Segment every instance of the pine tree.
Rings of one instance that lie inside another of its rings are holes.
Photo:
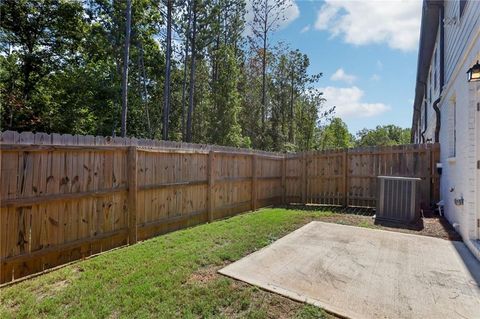
[[[126,136],[127,129],[128,93],[128,81],[129,59],[130,44],[131,24],[131,0],[126,0],[126,9],[125,16],[126,14],[125,35],[124,55],[123,62],[122,85],[122,106],[121,129],[121,136],[124,137]]]
[[[240,70],[237,59],[235,57],[235,52],[232,47],[225,45],[221,45],[217,51],[218,73],[218,81],[216,81],[212,92],[212,99],[214,107],[212,114],[212,122],[210,136],[210,142],[215,144],[242,147],[246,147],[250,146],[249,139],[243,136],[241,127],[239,121],[240,110],[241,106],[240,93],[238,90],[238,84],[240,76]]]

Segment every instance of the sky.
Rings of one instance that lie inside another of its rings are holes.
[[[324,92],[327,106],[336,106],[336,115],[344,120],[353,134],[364,128],[374,128],[378,125],[395,124],[405,128],[411,126],[421,14],[421,0],[336,0],[312,1],[287,0],[292,3],[286,14],[286,21],[282,23],[273,35],[273,40],[286,42],[294,49],[298,48],[310,57],[310,73],[324,73],[317,86]]]

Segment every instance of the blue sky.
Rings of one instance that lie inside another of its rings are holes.
[[[367,1],[353,0],[298,1],[290,0],[292,4],[287,13],[287,21],[272,35],[275,41],[283,41],[307,54],[311,63],[310,71],[314,73],[323,72],[324,76],[317,85],[324,90],[328,105],[337,105],[337,113],[347,124],[352,134],[363,128],[373,128],[377,125],[392,124],[410,128],[416,71],[418,39],[421,13],[421,0],[371,0]]]

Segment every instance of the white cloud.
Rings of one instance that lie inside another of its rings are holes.
[[[357,78],[353,75],[348,74],[342,69],[344,68],[340,68],[332,75],[330,79],[334,81],[342,81],[348,84],[352,84],[356,79]]]
[[[304,33],[309,31],[311,28],[311,26],[309,25],[307,25],[301,29],[300,33]]]
[[[377,81],[381,80],[381,76],[377,74],[373,74],[370,79],[373,81]]]
[[[325,30],[331,33],[332,37],[342,36],[345,42],[356,45],[364,45],[374,43],[387,43],[391,48],[406,51],[414,50],[417,46],[419,37],[421,13],[422,1],[416,0],[373,0],[366,1],[352,0],[348,1],[336,0],[326,0],[318,13],[315,28],[318,30]]]
[[[287,0],[287,3],[289,3],[289,7],[287,9],[285,13],[285,21],[280,22],[280,28],[286,27],[289,24],[295,20],[300,16],[300,11],[298,6],[295,0]]]
[[[368,103],[363,101],[364,91],[355,86],[345,88],[328,86],[320,89],[324,94],[327,106],[335,106],[336,115],[340,117],[373,117],[390,110],[390,106],[380,103]]]

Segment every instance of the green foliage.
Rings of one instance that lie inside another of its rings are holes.
[[[80,1],[62,1],[48,0],[40,1],[18,0],[5,0],[0,3],[0,12],[2,28],[0,35],[0,48],[4,54],[0,54],[0,64],[2,68],[1,80],[2,114],[2,127],[13,127],[19,130],[27,130],[32,126],[44,130],[49,130],[53,120],[50,104],[52,97],[53,89],[48,86],[51,76],[69,66],[78,64],[77,57],[73,53],[81,47],[82,36],[85,29],[85,22],[82,14],[83,10]]]
[[[410,144],[410,129],[408,128],[403,129],[403,128],[393,125],[385,125],[383,126],[378,126],[374,129],[363,129],[357,133],[357,137],[356,146],[387,146],[405,144]]]
[[[321,93],[314,88],[321,74],[312,75],[308,72],[309,60],[306,55],[281,43],[268,48],[265,52],[257,47],[247,47],[244,35],[246,2],[242,0],[196,1],[196,48],[192,53],[192,41],[190,11],[192,0],[183,0],[174,2],[173,17],[174,34],[182,38],[174,44],[171,69],[170,88],[169,140],[184,140],[183,124],[187,115],[183,108],[185,97],[189,98],[188,77],[192,55],[195,62],[194,78],[192,136],[194,142],[258,148],[279,151],[291,151],[313,149],[317,143],[316,133],[321,122],[332,114],[333,110],[325,109]],[[115,135],[120,133],[121,102],[121,84],[125,30],[125,1],[87,0],[5,0],[0,3],[2,22],[0,65],[1,130],[36,131],[78,134]],[[165,72],[165,5],[159,0],[135,0],[132,4],[132,23],[129,74],[127,134],[141,138],[160,138],[162,130]],[[266,99],[263,105],[262,65],[263,53],[268,55],[265,88]],[[281,0],[269,5],[286,5]]]
[[[216,60],[218,67],[218,74],[212,90],[213,113],[211,116],[210,137],[210,141],[215,144],[224,145],[228,145],[240,147],[250,147],[250,141],[248,137],[243,137],[241,127],[239,121],[239,116],[241,105],[240,93],[238,89],[239,82],[240,70],[234,51],[231,47],[222,45],[216,52]]]
[[[331,149],[348,148],[352,147],[354,144],[354,137],[349,133],[347,125],[339,118],[335,116],[329,124],[320,129],[320,132],[318,149],[323,150]]]
[[[315,142],[314,134],[320,120],[327,118],[333,113],[333,109],[325,108],[323,95],[315,86],[322,74],[309,75],[308,68],[310,63],[308,57],[297,50],[291,50],[286,44],[281,43],[271,51],[267,86],[268,84],[268,101],[265,112],[269,115],[264,126],[261,122],[261,88],[262,84],[261,77],[261,55],[254,54],[249,57],[246,68],[246,81],[251,89],[244,99],[245,108],[251,112],[245,114],[243,127],[249,127],[248,135],[253,142],[254,147],[279,151],[292,151],[313,149]]]

